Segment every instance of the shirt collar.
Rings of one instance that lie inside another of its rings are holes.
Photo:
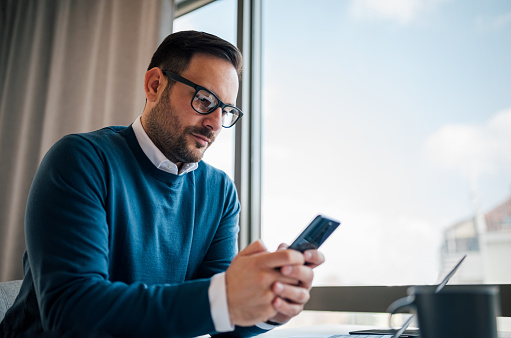
[[[136,137],[144,153],[148,158],[158,169],[177,175],[182,175],[197,169],[198,165],[198,162],[187,163],[183,163],[181,169],[179,170],[176,164],[166,158],[165,156],[156,146],[151,140],[145,131],[141,123],[141,115],[133,122],[132,127]]]

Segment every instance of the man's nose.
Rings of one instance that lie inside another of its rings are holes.
[[[221,106],[219,107],[209,114],[205,115],[204,124],[207,128],[209,128],[214,131],[219,131],[222,127],[223,120],[222,115],[223,115]]]

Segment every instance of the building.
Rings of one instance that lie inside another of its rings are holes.
[[[442,272],[447,272],[464,253],[468,255],[462,269],[453,277],[453,282],[462,284],[483,283],[491,284],[510,283],[511,277],[511,197],[483,215],[473,217],[452,225],[444,231],[444,239],[441,249],[441,262]]]

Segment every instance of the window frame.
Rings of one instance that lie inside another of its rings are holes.
[[[391,303],[400,298],[408,296],[407,289],[413,285],[404,285],[402,286],[323,286],[313,287],[311,291],[311,297],[309,301],[305,306],[305,310],[318,311],[360,312],[366,312],[383,313],[387,312],[387,308]],[[501,311],[499,316],[506,317],[511,317],[511,284],[496,284],[499,288]],[[447,285],[444,289],[448,289],[452,286]]]
[[[261,237],[261,164],[262,156],[261,149],[262,145],[261,138],[262,112],[261,107],[262,97],[261,92],[262,88],[262,70],[261,66],[262,54],[262,0],[237,0],[237,44],[243,55],[243,74],[240,86],[241,91],[238,97],[237,106],[248,113],[236,126],[235,137],[235,160],[234,179],[242,208],[240,215],[240,222],[239,245],[241,249]]]

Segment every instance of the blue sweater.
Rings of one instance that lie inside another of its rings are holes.
[[[25,276],[20,294],[0,327],[4,333],[35,332],[76,335],[102,335],[144,337],[184,337],[215,333],[209,305],[208,290],[212,275],[226,270],[237,251],[238,216],[240,208],[234,185],[225,173],[201,162],[196,170],[181,176],[174,175],[157,169],[144,154],[131,127],[109,127],[91,133],[66,136],[52,147],[43,160],[32,184],[27,206],[25,225],[27,249],[24,258]],[[237,327],[232,336],[250,336],[264,331],[256,327],[246,328]]]

